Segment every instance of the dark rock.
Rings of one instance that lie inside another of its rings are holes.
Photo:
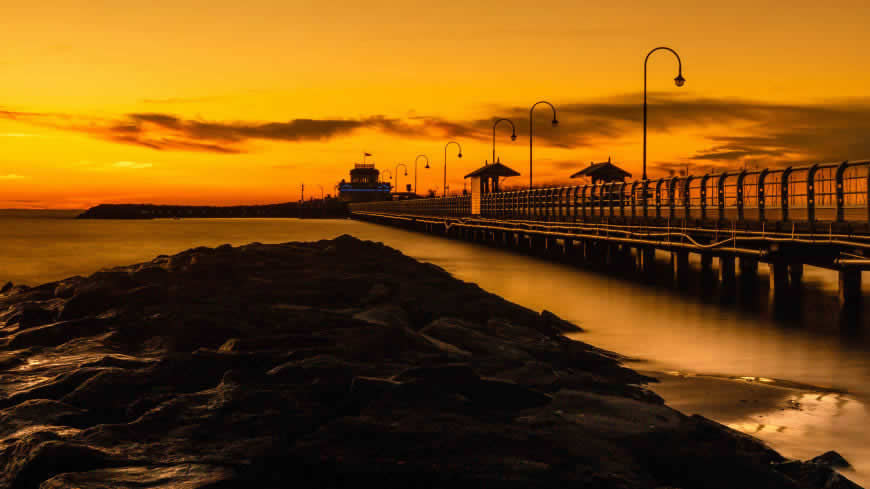
[[[462,388],[479,384],[480,377],[469,364],[449,364],[434,366],[415,367],[405,370],[392,378],[400,382],[417,381],[441,385],[448,385]]]
[[[86,318],[59,322],[31,328],[15,333],[8,338],[8,348],[21,348],[33,346],[50,346],[59,345],[76,338],[93,335],[105,331],[109,324],[104,320],[93,318]]]
[[[231,338],[226,341],[217,349],[221,352],[231,352],[238,351],[239,349],[240,340],[237,338]]]
[[[392,380],[381,378],[359,376],[353,378],[350,390],[350,396],[352,400],[362,406],[366,405],[385,396],[395,391],[401,384]]]
[[[191,489],[220,487],[221,482],[231,480],[235,473],[228,467],[187,463],[177,465],[132,466],[86,471],[77,471],[60,474],[42,483],[39,489],[63,489],[74,488],[85,489],[130,488],[172,489],[180,488]]]
[[[797,483],[799,487],[833,489],[861,489],[860,487],[841,475],[829,466],[810,462],[790,461],[783,463],[775,464],[773,467],[778,471],[786,475]]]
[[[446,318],[437,320],[420,330],[422,333],[476,355],[496,356],[504,360],[521,364],[532,359],[523,349],[517,347],[515,343],[506,341],[478,332],[473,324],[458,319]]]
[[[353,316],[356,319],[386,326],[409,327],[409,321],[406,312],[400,307],[390,304],[384,304],[363,311]]]
[[[13,289],[14,285],[12,282],[6,282],[0,289],[0,294],[5,294],[11,290]]]
[[[573,323],[564,320],[547,310],[543,310],[540,315],[540,319],[538,323],[540,329],[545,332],[551,332],[559,334],[581,332],[584,330]]]
[[[53,322],[56,314],[53,310],[43,308],[42,305],[30,302],[25,302],[14,305],[12,309],[13,313],[7,315],[5,322],[8,324],[18,324],[20,328],[28,328]]]
[[[835,451],[828,451],[810,460],[810,462],[836,468],[850,468],[851,464],[843,457]]]

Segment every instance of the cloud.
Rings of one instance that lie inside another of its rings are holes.
[[[152,163],[144,163],[129,161],[120,161],[113,164],[113,166],[117,168],[136,169],[142,169],[154,167]]]
[[[677,161],[655,164],[660,169],[683,168],[687,162],[699,165],[729,166],[753,164],[763,166],[861,158],[870,154],[870,99],[846,99],[820,104],[772,104],[745,99],[701,97],[663,92],[649,94],[649,134],[687,131],[706,140],[706,146],[687,148],[685,155]],[[355,118],[293,119],[285,121],[218,121],[186,118],[173,114],[157,112],[136,113],[105,119],[64,114],[0,111],[0,117],[34,125],[81,133],[100,139],[162,151],[185,151],[233,154],[255,151],[256,143],[264,141],[290,143],[327,141],[352,135],[360,131],[373,131],[396,137],[444,141],[448,139],[488,142],[492,136],[492,125],[497,117],[455,120],[409,112],[403,117],[376,115]],[[642,95],[636,93],[591,100],[555,104],[560,125],[551,128],[552,114],[547,106],[539,106],[535,112],[535,145],[566,149],[611,147],[628,139],[639,140],[642,123]],[[528,134],[528,107],[490,106],[486,111],[515,121],[518,135]],[[509,135],[510,127],[499,126],[497,130]]]
[[[8,174],[4,175],[0,175],[0,180],[20,180],[24,179],[29,178],[29,177],[16,174]]]
[[[38,137],[40,136],[36,134],[24,133],[0,133],[0,137],[10,137],[19,138],[34,137]]]

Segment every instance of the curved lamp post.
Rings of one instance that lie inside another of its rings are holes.
[[[455,141],[451,141],[446,144],[444,150],[444,174],[443,181],[442,198],[447,198],[446,187],[446,176],[447,154],[447,147],[451,144],[455,144],[458,148],[458,158],[462,158],[462,152],[461,145]]]
[[[493,165],[496,161],[495,144],[495,139],[496,127],[500,122],[505,121],[511,124],[512,130],[511,140],[514,141],[516,140],[516,133],[514,123],[509,119],[504,118],[500,118],[494,122],[493,127],[493,140],[492,144],[493,154],[492,161]]]
[[[426,162],[426,166],[423,168],[427,169],[430,168],[429,160],[427,156],[423,154],[419,154],[415,159],[414,180],[414,193],[417,194],[417,163],[420,157],[425,158]]]
[[[533,134],[533,112],[536,106],[543,103],[548,105],[552,108],[553,116],[552,124],[554,127],[559,124],[556,115],[556,109],[552,104],[546,101],[540,101],[531,106],[529,118],[529,140],[530,158],[529,163],[530,167],[529,172],[529,188],[531,191],[533,182],[532,176],[533,152],[532,148]]]
[[[677,58],[678,64],[678,75],[673,79],[677,87],[683,87],[685,80],[682,75],[681,60],[678,54],[672,49],[668,47],[658,47],[651,50],[646,56],[644,63],[644,84],[643,117],[643,180],[647,180],[646,161],[647,121],[647,63],[650,55],[659,50],[666,50],[671,52]]]
[[[395,168],[396,180],[396,186],[397,190],[399,188],[398,183],[398,179],[399,175],[398,170],[399,166],[400,166],[404,168],[404,176],[408,176],[407,170],[407,166],[402,163],[398,163]]]

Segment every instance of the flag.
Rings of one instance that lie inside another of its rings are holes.
[[[365,154],[364,152],[364,156],[369,157],[367,156],[372,156],[372,154],[366,152]]]

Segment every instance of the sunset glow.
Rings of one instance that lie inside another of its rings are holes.
[[[812,2],[734,1],[723,7],[686,6],[685,2],[611,2],[593,7],[577,2],[368,2],[364,3],[278,1],[80,2],[50,1],[2,7],[0,33],[0,208],[84,208],[101,203],[248,204],[294,201],[300,198],[300,184],[329,193],[366,151],[378,168],[393,170],[398,162],[413,168],[413,157],[427,153],[433,168],[418,171],[419,190],[441,189],[445,142],[454,139],[462,144],[463,160],[449,153],[447,182],[453,192],[463,189],[462,176],[491,159],[492,120],[508,116],[517,124],[518,140],[511,143],[508,129],[498,128],[497,151],[502,161],[523,174],[507,184],[526,185],[528,172],[528,107],[542,98],[556,105],[560,125],[551,128],[549,109],[535,111],[535,183],[568,183],[568,176],[591,161],[612,160],[640,178],[643,58],[652,47],[670,45],[682,56],[685,87],[675,88],[676,62],[669,54],[657,53],[649,60],[649,177],[656,178],[688,165],[690,171],[870,158],[870,101],[867,97],[870,7],[864,2]]]

